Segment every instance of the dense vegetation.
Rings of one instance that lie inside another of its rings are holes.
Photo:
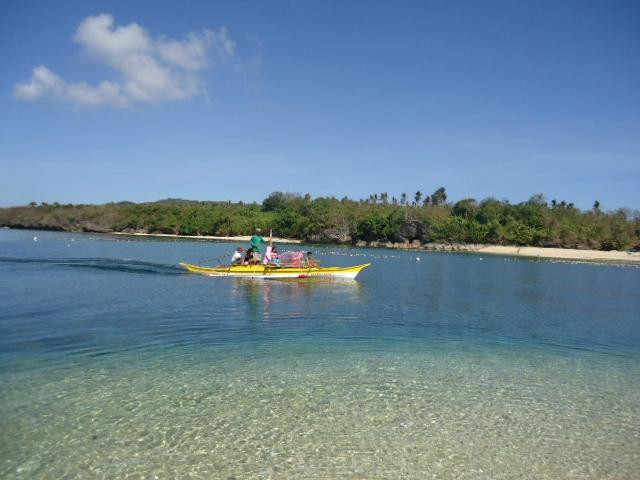
[[[411,199],[405,194],[390,199],[386,193],[372,195],[367,199],[359,200],[328,198],[313,198],[309,195],[274,192],[261,203],[201,202],[172,199],[157,202],[136,204],[128,202],[93,205],[32,204],[28,206],[0,209],[0,225],[18,228],[37,228],[72,231],[170,233],[188,235],[247,235],[257,226],[266,231],[273,229],[274,235],[304,239],[315,242],[345,243],[370,242],[412,244],[436,242],[501,244],[603,249],[640,249],[640,217],[625,208],[605,213],[596,201],[591,211],[581,211],[569,202],[552,200],[548,203],[542,195],[534,195],[528,201],[513,205],[505,200],[489,198],[479,202],[470,198],[447,204],[446,189],[441,188],[426,197],[419,191]]]

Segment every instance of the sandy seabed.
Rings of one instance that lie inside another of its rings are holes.
[[[312,478],[565,479],[637,479],[640,468],[640,386],[637,359],[599,355],[571,356],[537,351],[463,351],[453,348],[447,350],[381,353],[326,351],[306,354],[212,355],[155,356],[147,361],[109,361],[68,368],[54,373],[45,371],[6,375],[2,379],[2,415],[0,421],[0,477],[7,479],[82,478],[209,478],[265,479]]]

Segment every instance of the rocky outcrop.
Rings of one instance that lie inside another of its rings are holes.
[[[352,242],[352,238],[348,227],[338,227],[336,228],[330,228],[322,230],[320,232],[308,235],[306,240],[312,243],[348,244]]]
[[[416,220],[406,220],[399,228],[393,239],[395,243],[410,243],[416,241],[422,242],[427,238],[431,231],[431,227],[429,224]]]
[[[112,228],[97,224],[89,222],[85,222],[80,225],[80,230],[84,232],[105,233],[111,233],[114,231]]]
[[[546,248],[563,248],[563,246],[561,242],[556,240],[545,240],[540,243],[540,246]]]
[[[473,252],[477,251],[486,245],[480,244],[472,244],[454,243],[450,243],[430,242],[423,245],[423,248],[427,250],[439,251],[462,252]]]
[[[45,223],[33,222],[28,223],[26,222],[22,223],[20,222],[16,223],[10,222],[5,222],[0,225],[3,228],[34,230],[59,231],[65,231],[65,229],[59,226],[55,225],[50,225]]]

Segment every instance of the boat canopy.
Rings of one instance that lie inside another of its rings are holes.
[[[279,254],[280,261],[283,266],[292,267],[302,268],[304,265],[304,252],[300,251],[287,251]]]

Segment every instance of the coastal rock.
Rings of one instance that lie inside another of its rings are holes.
[[[356,243],[356,247],[365,247],[367,246],[367,242],[362,240],[358,240]]]
[[[81,225],[81,231],[85,232],[102,233],[110,233],[114,231],[112,228],[101,225],[88,222],[86,222]]]
[[[416,220],[406,220],[399,227],[394,239],[397,242],[411,242],[415,240],[422,241],[431,231],[431,227],[429,224]]]
[[[6,223],[2,225],[3,228],[22,229],[33,229],[53,231],[65,231],[62,227],[55,225],[49,225],[48,223],[40,222],[35,222],[31,223],[25,222],[23,223],[19,222],[17,223]]]
[[[542,241],[540,244],[541,247],[548,248],[563,248],[563,244],[559,241],[551,240],[545,240],[547,241]]]
[[[351,243],[352,238],[348,227],[338,227],[334,228],[329,228],[307,236],[306,240],[313,243],[337,243],[342,244]]]
[[[430,242],[423,245],[423,248],[427,250],[442,251],[474,251],[478,249],[478,245],[472,244],[450,243]]]

